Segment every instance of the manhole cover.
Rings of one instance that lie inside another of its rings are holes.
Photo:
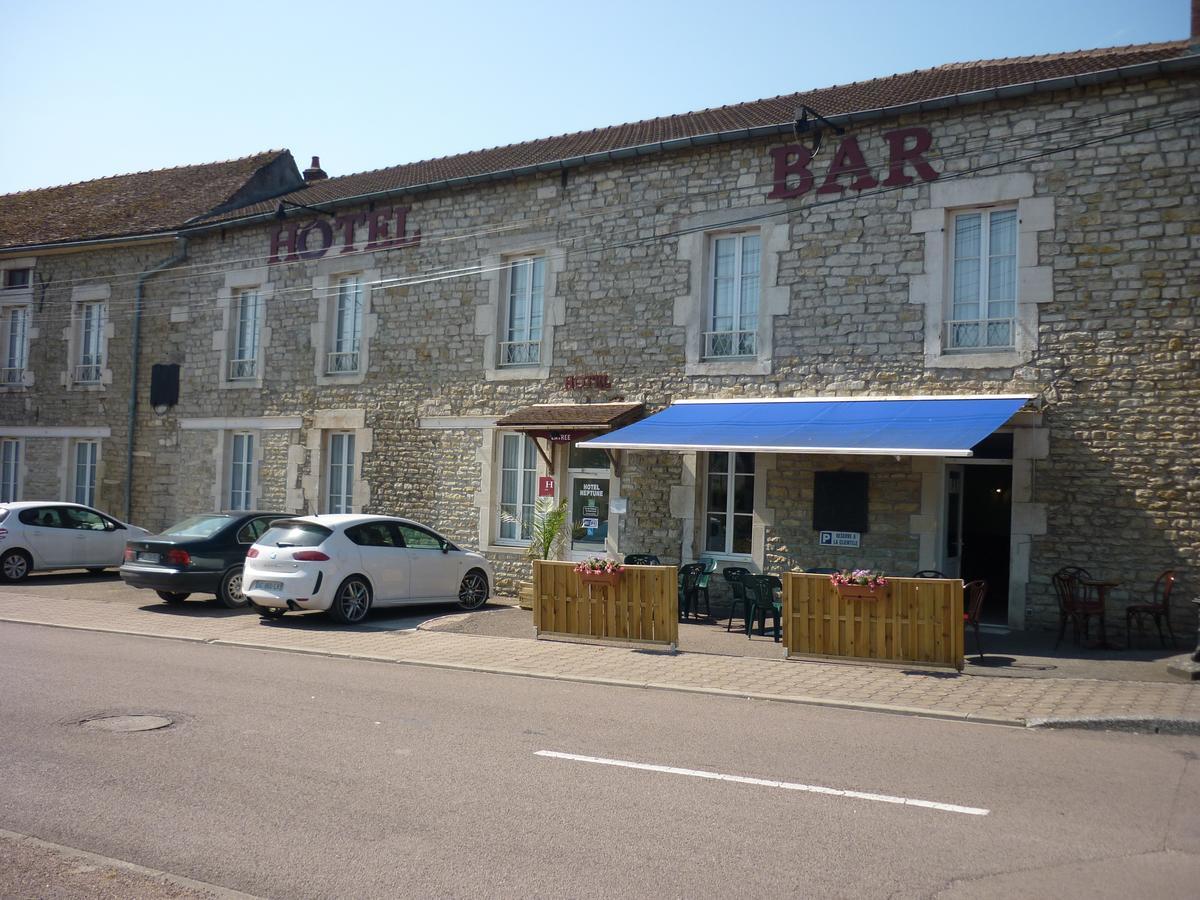
[[[112,732],[134,732],[155,730],[165,728],[173,724],[173,720],[164,716],[152,715],[106,715],[86,719],[79,723],[83,727],[93,730]]]

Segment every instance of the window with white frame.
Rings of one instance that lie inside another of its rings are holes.
[[[260,341],[262,302],[260,290],[255,287],[236,291],[233,296],[231,316],[232,322],[232,343],[228,376],[229,380],[241,380],[254,379],[258,373],[258,360]]]
[[[328,444],[328,461],[326,475],[326,511],[332,514],[353,512],[353,500],[355,443],[354,432],[334,432],[329,435]]]
[[[6,290],[28,290],[31,286],[31,280],[32,268],[13,268],[3,270],[3,280],[2,287]]]
[[[704,333],[703,358],[751,357],[756,356],[760,292],[761,240],[758,232],[710,235],[710,268],[707,329]]]
[[[747,452],[708,452],[706,456],[704,552],[726,555],[751,555],[752,549],[755,455]]]
[[[77,310],[78,345],[78,356],[74,371],[74,382],[78,384],[91,384],[100,382],[103,368],[103,339],[105,306],[104,302],[85,302],[79,304]]]
[[[0,502],[10,502],[19,500],[21,451],[21,441],[17,439],[0,439]]]
[[[74,442],[72,458],[72,498],[74,502],[88,506],[94,506],[95,502],[99,441],[81,440]]]
[[[18,385],[23,383],[27,360],[29,310],[27,305],[0,306],[0,350],[4,354],[0,360],[0,385]]]
[[[518,366],[537,365],[540,361],[543,325],[546,260],[544,256],[531,256],[512,260],[506,267],[507,292],[504,335],[500,345],[499,361],[501,366]]]
[[[953,215],[951,233],[952,239],[950,316],[946,323],[946,347],[952,350],[969,350],[1013,347],[1017,292],[1017,235],[1018,215],[1015,207],[958,212]]]
[[[252,433],[240,432],[231,435],[230,442],[229,482],[228,495],[228,509],[232,511],[246,511],[252,509],[252,485],[254,450],[254,437]]]
[[[499,521],[499,540],[506,542],[528,542],[531,538],[536,492],[537,470],[537,451],[532,438],[524,434],[509,433],[501,435],[501,455]]]
[[[362,275],[349,275],[338,278],[335,283],[332,301],[332,311],[326,367],[326,374],[358,373],[359,369],[363,318],[364,291]]]

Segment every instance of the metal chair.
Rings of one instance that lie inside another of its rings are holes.
[[[964,585],[964,596],[966,600],[966,609],[963,617],[964,625],[972,626],[975,634],[977,654],[980,660],[984,659],[980,637],[980,617],[983,604],[986,598],[988,587],[986,581],[980,580],[975,580]]]
[[[1093,617],[1103,620],[1103,607],[1099,602],[1091,597],[1089,591],[1082,582],[1092,580],[1089,572],[1081,567],[1063,567],[1051,577],[1059,604],[1060,628],[1054,647],[1057,649],[1065,633],[1067,622],[1071,622],[1073,629],[1073,639],[1077,645],[1080,641],[1081,629],[1083,639],[1087,639],[1089,619]]]
[[[774,641],[779,642],[781,638],[780,608],[775,598],[776,585],[782,587],[780,580],[773,576],[768,576],[748,574],[741,579],[745,589],[747,606],[746,623],[747,638],[752,638],[754,620],[759,619],[761,633],[766,634],[766,617],[769,612],[774,620]]]
[[[1175,579],[1175,571],[1167,570],[1158,576],[1151,590],[1149,602],[1126,606],[1126,645],[1130,647],[1130,625],[1136,617],[1140,633],[1142,628],[1143,617],[1152,617],[1164,649],[1167,645],[1161,624],[1165,621],[1171,640],[1170,646],[1174,648],[1176,639],[1170,621],[1170,597]]]
[[[698,618],[698,614],[694,609],[699,595],[698,586],[699,579],[704,569],[704,563],[690,563],[679,567],[679,606],[681,618],[686,619],[690,612]],[[711,616],[711,609],[707,612]]]
[[[727,632],[731,631],[732,621],[738,606],[741,605],[745,613],[746,596],[744,587],[741,580],[745,575],[752,574],[745,567],[728,567],[722,570],[722,575],[730,587],[732,598],[729,620],[727,624]]]
[[[624,565],[649,565],[656,566],[661,565],[660,558],[652,554],[645,554],[634,553],[624,555]]]
[[[946,577],[941,571],[930,569],[916,571],[911,577],[918,578],[944,579]]]

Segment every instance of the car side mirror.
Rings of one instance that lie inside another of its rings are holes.
[[[449,549],[448,545],[443,544],[441,548],[443,554],[448,554],[449,550]]]

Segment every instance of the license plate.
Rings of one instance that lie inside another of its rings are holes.
[[[252,589],[281,592],[283,588],[283,583],[278,581],[260,581],[256,580],[252,585]]]
[[[138,552],[136,557],[138,561],[156,564],[160,563],[161,557],[159,553],[147,552]]]

